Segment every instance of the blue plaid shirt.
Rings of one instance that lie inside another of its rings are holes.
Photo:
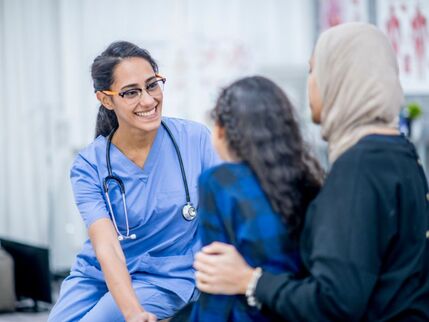
[[[288,272],[296,273],[302,268],[297,243],[290,240],[286,227],[279,214],[274,212],[266,195],[262,190],[257,178],[250,168],[243,163],[225,163],[208,170],[202,174],[199,180],[200,205],[199,212],[199,233],[204,246],[214,241],[220,241],[234,245],[252,267],[260,266],[264,271],[275,273]],[[212,295],[203,293],[193,307],[189,321],[207,321],[212,322],[223,321],[268,321],[267,317],[263,316],[260,311],[248,306],[244,296],[230,296]]]

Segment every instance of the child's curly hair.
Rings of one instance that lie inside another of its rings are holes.
[[[292,238],[297,239],[302,229],[307,206],[319,191],[324,174],[318,163],[309,153],[301,135],[294,113],[293,107],[282,89],[269,79],[259,76],[254,76],[238,80],[222,91],[212,112],[212,116],[217,124],[225,129],[228,144],[231,151],[242,161],[248,164],[256,175],[274,210],[279,213],[286,222]]]

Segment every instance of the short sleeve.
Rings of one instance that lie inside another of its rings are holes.
[[[95,221],[102,218],[110,218],[103,195],[102,189],[96,169],[86,160],[81,155],[77,155],[70,172],[70,177],[75,200],[78,209],[87,228]]]
[[[202,170],[204,171],[212,167],[221,163],[221,159],[220,158],[216,152],[211,141],[211,134],[208,128],[204,126],[201,131],[201,140],[202,162]]]

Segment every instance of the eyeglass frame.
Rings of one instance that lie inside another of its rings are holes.
[[[124,95],[127,91],[134,90],[138,89],[142,91],[140,95],[140,98],[144,90],[145,91],[151,96],[152,96],[149,91],[148,88],[148,86],[154,83],[154,82],[150,82],[152,83],[146,85],[144,89],[142,88],[132,88],[122,91],[117,92],[119,91],[103,90],[101,90],[99,91],[109,96],[119,96],[124,99]],[[167,79],[159,74],[155,74],[156,81],[155,82],[159,82],[160,80],[163,84],[164,85]]]

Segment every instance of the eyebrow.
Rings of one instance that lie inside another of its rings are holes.
[[[121,90],[122,91],[123,91],[129,88],[134,88],[139,87],[139,84],[135,83],[131,84],[129,84],[122,87]],[[145,82],[146,84],[151,81],[151,80],[156,79],[156,75],[155,75],[153,76],[152,76],[145,80]]]

